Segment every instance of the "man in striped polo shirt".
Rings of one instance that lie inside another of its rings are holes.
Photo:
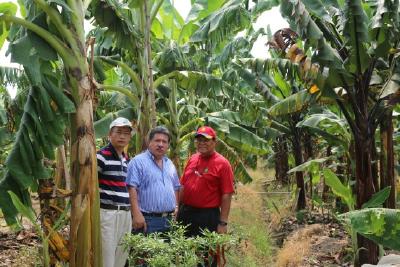
[[[128,158],[124,152],[124,148],[129,142],[131,138],[133,129],[129,120],[125,118],[119,117],[111,123],[108,137],[109,139],[109,144],[98,151],[97,156],[98,174],[100,197],[100,217],[102,240],[103,267],[123,267],[127,259],[128,255],[121,244],[121,239],[126,233],[130,233],[132,222],[130,208],[129,194],[127,190],[126,181]]]
[[[137,232],[149,233],[156,232],[165,232],[169,230],[170,226],[170,221],[177,210],[178,196],[180,185],[176,169],[171,160],[166,157],[165,155],[169,147],[170,139],[170,133],[165,127],[159,126],[150,131],[148,139],[148,149],[144,152],[134,157],[130,162],[128,166],[127,184],[130,197],[133,220],[133,229]]]

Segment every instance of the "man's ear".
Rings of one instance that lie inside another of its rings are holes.
[[[110,129],[108,133],[107,139],[109,143],[110,142],[110,138],[112,131],[112,129]]]

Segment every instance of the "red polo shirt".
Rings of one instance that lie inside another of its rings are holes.
[[[183,204],[200,208],[209,208],[220,207],[221,203],[221,196],[224,194],[234,193],[233,176],[232,168],[228,160],[215,151],[210,157],[203,157],[198,153],[194,154],[189,160],[186,166],[183,174],[181,178],[181,183],[184,187]]]

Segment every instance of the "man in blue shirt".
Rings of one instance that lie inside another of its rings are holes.
[[[165,232],[169,230],[171,217],[177,212],[178,202],[178,194],[180,187],[179,180],[176,169],[171,160],[166,157],[165,155],[169,147],[170,139],[170,133],[165,127],[159,126],[150,131],[148,141],[148,149],[144,152],[134,157],[130,162],[128,166],[127,181],[133,219],[132,223],[133,229],[137,232],[151,233],[154,232]]]

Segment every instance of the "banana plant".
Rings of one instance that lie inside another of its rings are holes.
[[[322,165],[329,158],[320,158],[316,159],[312,159],[305,162],[289,170],[288,173],[292,173],[308,171],[310,179],[309,195],[311,200],[313,201],[313,190],[313,185],[319,183],[320,181],[320,165]],[[313,202],[311,204],[311,209],[313,209]]]
[[[36,0],[32,1],[21,1],[22,18],[14,16],[15,4],[10,3],[0,4],[0,23],[4,33],[11,28],[7,35],[10,42],[10,51],[12,60],[23,65],[32,86],[26,105],[13,150],[7,160],[8,173],[2,183],[2,189],[7,188],[23,198],[25,205],[28,201],[28,189],[36,190],[38,179],[51,177],[43,165],[43,157],[54,159],[54,148],[62,143],[67,119],[70,128],[70,160],[72,183],[70,242],[70,266],[101,266],[101,253],[99,219],[99,199],[93,123],[93,99],[96,88],[86,55],[87,49],[84,28],[84,19],[90,1],[55,1]],[[22,162],[24,168],[19,167]]]
[[[378,176],[371,164],[374,151],[376,129],[388,113],[390,114],[394,105],[399,101],[399,65],[398,61],[399,23],[398,1],[374,1],[365,3],[361,0],[353,1],[316,1],[312,4],[308,1],[285,1],[281,5],[281,12],[291,24],[306,47],[310,48],[311,61],[317,63],[320,75],[313,80],[321,95],[330,98],[335,101],[348,122],[355,144],[354,156],[356,184],[357,209],[367,202],[378,189],[373,185],[377,184]],[[366,250],[360,250],[357,266],[366,263],[376,263],[378,258],[378,248],[374,243],[358,235],[358,245]],[[394,184],[393,170],[388,170],[386,177],[390,180],[389,184]],[[387,160],[392,160],[390,147],[385,153]],[[385,169],[394,165],[385,163]]]
[[[385,247],[395,250],[400,250],[400,243],[398,239],[399,232],[400,216],[400,211],[395,209],[375,208],[367,208],[365,209],[357,210],[341,215],[341,218],[355,229],[355,231],[368,238]]]
[[[298,66],[292,63],[288,60],[277,58],[265,59],[267,60],[253,59],[240,59],[237,68],[239,75],[263,95],[265,102],[269,107],[264,114],[268,118],[270,127],[273,127],[287,136],[291,143],[296,165],[300,165],[304,162],[302,150],[303,145],[302,138],[304,130],[296,125],[302,121],[307,111],[308,107],[316,102],[315,94],[311,94],[305,89],[306,83],[301,80],[301,73]],[[299,196],[296,205],[297,210],[305,209],[306,205],[306,196],[303,173],[302,171],[295,172],[296,180],[296,184]],[[247,71],[244,67],[248,67]]]

